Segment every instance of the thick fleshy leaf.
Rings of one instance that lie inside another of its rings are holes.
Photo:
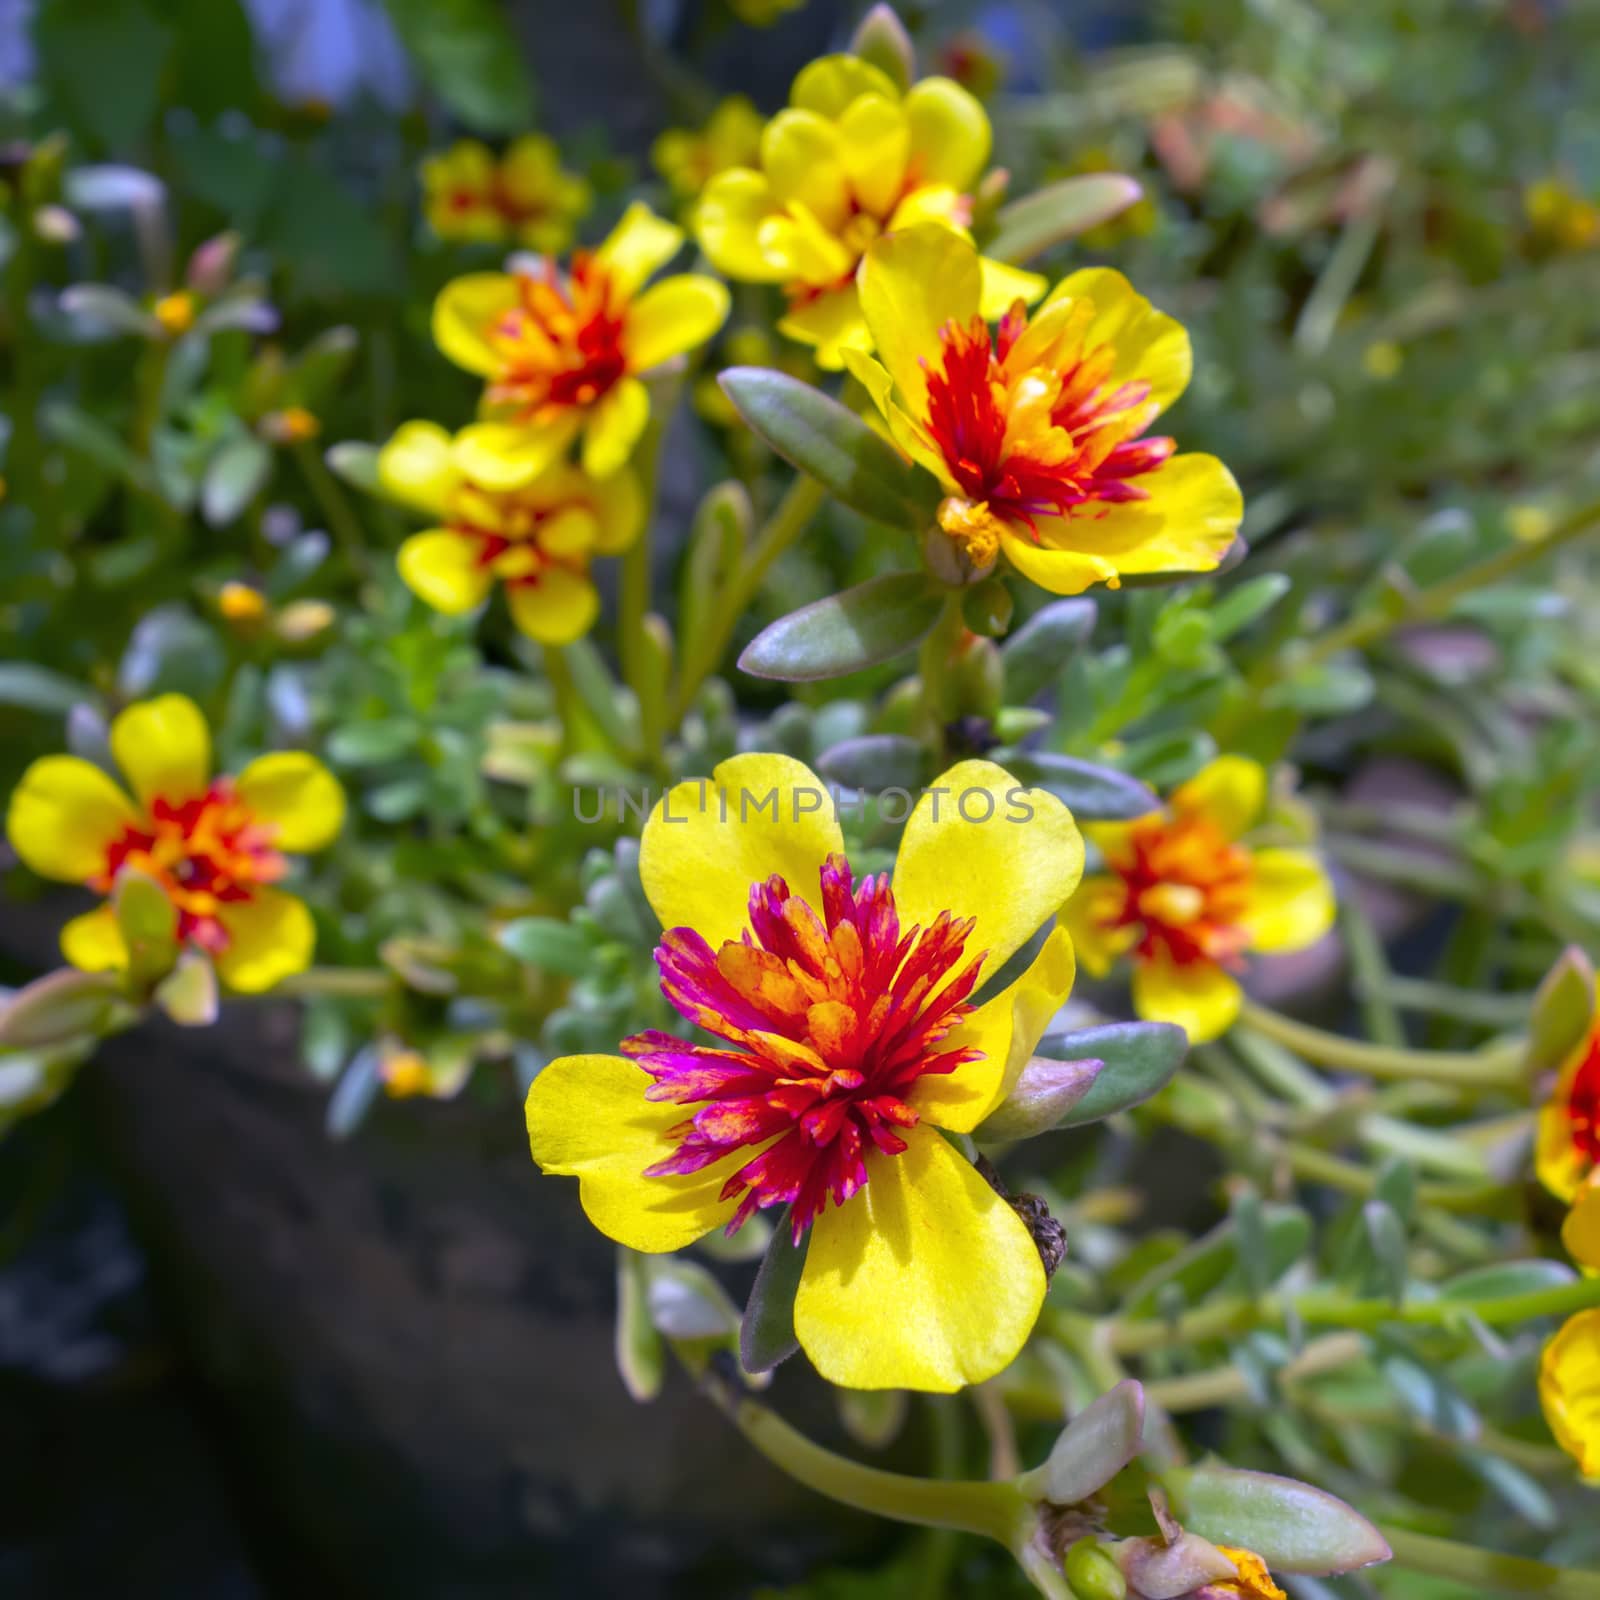
[[[1273,1571],[1314,1576],[1343,1573],[1390,1559],[1391,1551],[1381,1534],[1368,1520],[1336,1497],[1309,1485],[1284,1477],[1206,1465],[1168,1478],[1177,1512],[1186,1527],[1213,1541],[1254,1551]]]
[[[806,1258],[810,1236],[808,1231],[797,1246],[793,1241],[787,1210],[777,1220],[771,1240],[760,1265],[740,1327],[740,1358],[747,1372],[756,1373],[767,1372],[797,1352],[800,1346],[794,1327],[794,1303]]]
[[[1068,178],[1044,187],[1001,208],[996,216],[998,231],[984,247],[985,254],[998,260],[1018,264],[1027,262],[1056,244],[1094,228],[1122,213],[1141,199],[1143,191],[1137,180],[1122,174],[1096,173]]]
[[[1577,1274],[1567,1262],[1551,1259],[1531,1259],[1522,1261],[1498,1263],[1468,1270],[1453,1277],[1440,1286],[1439,1297],[1446,1300],[1476,1302],[1510,1298],[1563,1286],[1575,1281]]]
[[[343,441],[330,445],[324,453],[324,459],[330,470],[347,483],[363,492],[378,495],[384,493],[378,466],[381,451],[378,446],[362,441]]]
[[[1001,651],[1005,674],[1005,695],[1009,704],[1022,705],[1058,680],[1072,657],[1093,631],[1098,610],[1093,599],[1076,597],[1057,600],[1044,606],[1006,641]]]
[[[1058,1437],[1045,1464],[1035,1473],[1028,1474],[1022,1486],[1024,1494],[1037,1491],[1040,1497],[1060,1506],[1072,1506],[1095,1494],[1140,1452],[1145,1418],[1145,1398],[1142,1386],[1135,1380],[1125,1380],[1103,1394],[1071,1420]]]
[[[1194,1304],[1238,1271],[1241,1240],[1236,1217],[1230,1217],[1150,1272],[1130,1292],[1122,1310],[1129,1316],[1156,1316],[1165,1297],[1177,1292],[1185,1304]],[[1256,1282],[1274,1283],[1305,1251],[1313,1233],[1308,1215],[1297,1207],[1283,1204],[1261,1205],[1255,1245],[1265,1259],[1252,1270]]]
[[[871,519],[896,527],[919,530],[929,522],[938,496],[937,484],[906,462],[890,444],[849,409],[813,387],[783,373],[760,368],[735,367],[721,373],[719,383],[744,420],[774,451],[822,484],[837,500]]]
[[[755,517],[747,489],[735,480],[717,484],[705,494],[696,510],[680,578],[678,622],[680,636],[687,642],[702,638],[715,598],[723,593],[738,572]]]
[[[1104,1062],[1092,1059],[1061,1061],[1035,1056],[1028,1061],[1007,1098],[974,1130],[974,1137],[981,1145],[1028,1138],[1057,1128],[1086,1096],[1104,1067]]]
[[[881,734],[847,739],[831,747],[818,758],[818,767],[823,776],[844,786],[870,791],[878,791],[896,787],[912,790],[919,788],[927,775],[929,750],[922,741],[903,735]]]
[[[1526,1061],[1531,1075],[1557,1069],[1585,1039],[1594,1019],[1596,1004],[1596,973],[1586,953],[1577,946],[1569,946],[1550,969],[1536,991],[1530,1017]]]
[[[934,626],[943,604],[943,591],[922,573],[894,573],[809,604],[769,625],[748,645],[739,660],[740,669],[754,676],[796,682],[828,679],[859,671],[897,656],[919,642]]]
[[[1049,1035],[1040,1045],[1039,1053],[1050,1058],[1074,1060],[1098,1059],[1103,1067],[1084,1096],[1061,1121],[1060,1126],[1078,1126],[1101,1120],[1143,1102],[1170,1082],[1187,1051],[1187,1040],[1182,1029],[1170,1024],[1146,1022],[1119,1022],[1066,1034]]]
[[[63,969],[49,974],[18,990],[0,1008],[0,1048],[23,1050],[49,1049],[79,1038],[101,1036],[134,1017],[134,1011],[124,1000],[122,980],[119,975]]]
[[[879,1],[864,16],[853,34],[850,45],[851,53],[881,70],[902,91],[908,89],[915,74],[915,54],[913,45],[905,26],[892,7]]]
[[[640,1404],[652,1401],[660,1392],[665,1374],[665,1348],[659,1332],[651,1319],[647,1302],[647,1264],[650,1258],[619,1245],[617,1255],[617,1309],[614,1347],[618,1371],[631,1398]]]
[[[214,453],[207,465],[200,491],[200,505],[205,521],[213,528],[224,527],[236,520],[267,483],[272,471],[273,459],[270,447],[256,435],[247,433],[230,440]]]
[[[149,985],[171,971],[178,953],[178,910],[160,884],[145,874],[125,868],[118,875],[112,901],[130,980],[139,986]]]
[[[1112,768],[1047,751],[1023,752],[996,752],[996,758],[1024,783],[1045,789],[1064,802],[1080,821],[1123,821],[1145,815],[1159,808],[1160,802],[1156,794],[1136,779]]]
[[[520,961],[549,972],[578,976],[590,969],[594,960],[594,950],[590,940],[580,928],[564,920],[550,917],[528,917],[515,920],[500,928],[496,936],[497,942]]]
[[[208,1026],[216,1020],[219,1009],[219,989],[214,964],[204,952],[191,949],[181,954],[172,970],[156,988],[154,996],[157,1003],[170,1019],[181,1026]]]

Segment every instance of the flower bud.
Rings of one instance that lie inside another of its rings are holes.
[[[222,293],[231,280],[241,244],[240,236],[236,232],[228,231],[215,236],[198,246],[190,257],[186,271],[186,280],[189,288],[201,295],[212,297]]]
[[[1067,1551],[1063,1564],[1064,1574],[1076,1600],[1124,1600],[1128,1592],[1126,1579],[1099,1540],[1092,1536],[1084,1536]]]
[[[1086,1095],[1105,1065],[1098,1059],[1059,1061],[1036,1056],[1027,1063],[1010,1094],[974,1132],[979,1143],[1024,1139],[1049,1131]]]

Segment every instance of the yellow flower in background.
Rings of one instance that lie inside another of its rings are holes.
[[[588,572],[593,556],[617,554],[633,543],[643,523],[643,502],[634,476],[625,469],[599,481],[574,465],[559,462],[502,488],[484,484],[466,470],[462,458],[481,459],[483,452],[463,452],[460,441],[432,422],[414,421],[403,425],[378,455],[378,474],[384,491],[434,519],[436,525],[405,540],[397,556],[400,575],[416,595],[441,612],[455,616],[481,605],[497,582],[504,584],[512,621],[527,635],[545,644],[568,644],[588,631],[599,612],[599,598]]]
[[[199,709],[183,695],[171,694],[129,706],[112,721],[110,749],[131,790],[131,796],[98,766],[71,755],[46,756],[28,767],[11,798],[6,833],[22,861],[41,876],[84,885],[109,896],[124,867],[146,875],[160,885],[177,911],[178,940],[209,953],[223,982],[238,992],[259,992],[309,965],[314,944],[313,920],[302,900],[273,886],[287,871],[286,853],[315,852],[330,844],[344,822],[343,789],[320,762],[305,752],[278,752],[255,759],[235,778],[212,776],[209,730]],[[87,971],[116,970],[128,965],[128,953],[110,903],[68,922],[60,941],[68,962]]]
[[[879,359],[849,350],[846,362],[867,389],[896,443],[945,486],[938,522],[974,567],[983,568],[1002,554],[1024,576],[1054,593],[1075,594],[1100,581],[1117,587],[1121,574],[1213,570],[1234,540],[1243,513],[1240,492],[1227,468],[1213,455],[1175,453],[1175,441],[1146,431],[1188,384],[1193,356],[1183,326],[1154,309],[1119,273],[1105,267],[1082,270],[1062,281],[1031,320],[1016,301],[991,334],[982,265],[972,245],[942,228],[920,227],[883,239],[869,251],[860,278],[861,302]]]
[[[636,202],[595,252],[577,252],[564,274],[551,262],[540,274],[477,273],[458,278],[442,289],[433,309],[433,335],[441,351],[458,366],[485,379],[484,419],[462,431],[456,442],[458,464],[477,482],[497,489],[521,486],[553,463],[582,435],[581,463],[593,477],[606,477],[624,465],[649,420],[650,394],[639,376],[709,340],[722,325],[731,303],[725,285],[699,273],[671,276],[646,289],[644,284],[682,248],[684,232]]]
[[[1590,1308],[1573,1315],[1552,1338],[1544,1350],[1539,1370],[1539,1392],[1545,1418],[1558,1444],[1575,1458],[1584,1477],[1600,1478],[1600,1309]]]
[[[700,130],[670,129],[662,133],[652,145],[651,156],[653,164],[680,200],[695,201],[713,176],[733,168],[750,166],[757,162],[765,120],[749,99],[741,94],[723,99]]]
[[[1224,755],[1175,790],[1166,808],[1130,822],[1086,825],[1086,834],[1101,850],[1107,871],[1087,877],[1060,916],[1086,969],[1100,977],[1125,953],[1133,962],[1132,995],[1139,1017],[1181,1025],[1194,1043],[1216,1038],[1236,1020],[1243,996],[1237,977],[1247,952],[1272,953],[1306,948],[1327,933],[1336,914],[1332,887],[1317,857],[1304,849],[1250,846],[1248,834],[1261,818],[1267,797],[1267,774],[1256,762]]]
[[[433,232],[444,241],[515,244],[546,254],[557,254],[571,247],[577,224],[592,207],[592,192],[586,180],[562,168],[557,145],[546,136],[530,135],[516,140],[499,159],[479,141],[464,140],[424,160],[421,167],[424,213]]]
[[[582,1055],[552,1061],[533,1082],[525,1107],[533,1157],[546,1172],[578,1176],[585,1212],[606,1235],[640,1252],[676,1251],[722,1225],[734,1230],[760,1207],[788,1206],[788,1227],[811,1238],[794,1311],[797,1338],[823,1376],[846,1387],[952,1391],[1004,1369],[1028,1338],[1047,1285],[1037,1246],[1017,1214],[938,1130],[971,1131],[1008,1092],[1073,983],[1071,941],[1055,928],[1026,972],[1009,988],[972,1004],[979,987],[1057,911],[1081,873],[1082,841],[1064,805],[985,761],[961,762],[911,812],[892,876],[854,877],[827,789],[805,766],[783,755],[746,754],[719,765],[713,779],[682,782],[656,807],[642,835],[640,869],[645,891],[665,929],[657,954],[664,995],[683,1017],[716,1037],[709,1047],[656,1031],[624,1041],[625,1056]]]
[[[758,162],[719,174],[707,185],[695,214],[696,237],[713,265],[733,280],[782,284],[790,303],[779,330],[816,348],[819,365],[837,370],[847,349],[869,350],[872,340],[856,288],[856,268],[878,235],[920,223],[938,225],[964,240],[971,215],[971,196],[990,154],[991,131],[985,110],[971,94],[948,78],[925,78],[903,94],[885,73],[854,55],[833,55],[808,64],[795,79],[788,106],[762,132]],[[986,259],[981,266],[984,314],[997,317],[1018,297],[1030,302],[1043,292],[1044,279]]]
[[[1524,192],[1524,213],[1535,243],[1545,248],[1558,251],[1579,251],[1600,244],[1600,207],[1561,178],[1547,177],[1528,186]]]

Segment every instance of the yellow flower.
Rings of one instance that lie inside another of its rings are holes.
[[[110,894],[123,867],[156,880],[176,909],[179,940],[210,954],[223,981],[238,992],[259,992],[309,965],[314,943],[314,924],[302,900],[272,886],[287,870],[286,853],[313,852],[328,846],[342,825],[345,801],[339,782],[315,758],[305,752],[277,752],[254,760],[235,778],[211,776],[210,732],[197,706],[183,695],[171,694],[130,706],[113,719],[110,748],[132,791],[131,796],[100,768],[73,755],[46,756],[28,767],[10,801],[6,832],[19,857],[36,873]],[[60,939],[67,961],[89,972],[126,967],[129,957],[110,903],[68,922]]]
[[[267,602],[261,591],[251,584],[237,580],[228,580],[221,585],[217,599],[218,609],[224,619],[234,624],[247,626],[260,622],[267,614]]]
[[[152,313],[166,334],[175,338],[188,330],[194,324],[198,308],[194,296],[186,291],[178,291],[158,298],[152,308]]]
[[[1117,587],[1121,574],[1213,570],[1234,539],[1242,516],[1242,497],[1228,469],[1210,454],[1175,454],[1175,441],[1145,431],[1187,386],[1193,357],[1183,326],[1157,311],[1111,268],[1084,269],[1062,281],[1030,322],[1019,300],[990,332],[981,262],[972,246],[943,228],[919,227],[883,239],[869,251],[860,276],[861,303],[880,359],[848,350],[845,361],[865,386],[900,448],[937,477],[949,495],[939,510],[939,524],[976,568],[1003,554],[1020,573],[1054,593],[1075,594],[1100,581]]]
[[[584,1210],[605,1234],[641,1252],[675,1251],[719,1226],[737,1227],[758,1208],[787,1205],[794,1235],[811,1234],[793,1315],[799,1341],[823,1376],[846,1387],[951,1391],[994,1375],[1014,1358],[1035,1322],[1047,1283],[1037,1247],[1017,1214],[938,1130],[971,1131],[1006,1094],[1072,985],[1071,941],[1055,929],[1013,986],[974,1007],[968,997],[1052,915],[1079,879],[1083,844],[1061,802],[984,761],[961,762],[923,796],[908,820],[892,877],[854,879],[827,789],[803,764],[778,754],[744,754],[719,765],[713,779],[680,783],[657,805],[642,835],[640,866],[645,892],[666,929],[657,952],[664,995],[684,1017],[718,1038],[709,1049],[657,1031],[624,1041],[625,1056],[570,1056],[549,1064],[530,1087],[526,1110],[533,1157],[546,1172],[578,1176]]]
[[[662,133],[652,145],[651,161],[679,198],[693,201],[715,175],[734,168],[752,166],[758,159],[764,120],[747,96],[733,94],[720,102],[701,130],[670,129]]]
[[[1578,1312],[1567,1321],[1546,1346],[1540,1363],[1539,1388],[1544,1415],[1556,1441],[1577,1460],[1584,1477],[1600,1478],[1600,1309],[1592,1308]]]
[[[1600,207],[1579,193],[1568,183],[1558,177],[1547,177],[1530,185],[1524,192],[1524,211],[1535,242],[1544,248],[1561,251],[1579,251],[1600,243]]]
[[[1237,1579],[1209,1582],[1203,1592],[1207,1600],[1287,1600],[1285,1593],[1274,1581],[1261,1558],[1250,1550],[1219,1545],[1217,1549],[1239,1569]]]
[[[1585,1267],[1600,1269],[1600,1018],[1597,1014],[1585,1036],[1564,1061],[1550,1097],[1540,1109],[1535,1152],[1536,1173],[1547,1190],[1571,1208],[1563,1230],[1563,1241],[1570,1254]]]
[[[291,405],[281,410],[269,412],[261,420],[261,431],[268,440],[276,444],[290,445],[308,442],[318,436],[321,430],[320,420],[308,409],[299,405]]]
[[[487,485],[465,469],[468,461],[479,461],[492,442],[474,454],[435,423],[414,420],[402,426],[379,453],[378,474],[385,491],[436,520],[436,525],[407,539],[397,555],[400,574],[412,591],[437,610],[455,616],[482,604],[497,580],[505,584],[509,610],[520,631],[545,644],[566,644],[586,633],[599,611],[599,597],[588,575],[591,557],[619,553],[638,537],[644,508],[634,476],[625,470],[599,481],[572,464],[559,463],[504,487],[509,470]]]
[[[1104,857],[1107,872],[1087,877],[1061,916],[1087,969],[1102,976],[1123,953],[1133,957],[1133,1003],[1140,1017],[1182,1025],[1194,1043],[1214,1039],[1233,1024],[1243,997],[1236,976],[1246,952],[1271,953],[1305,948],[1328,932],[1336,910],[1331,884],[1314,854],[1298,848],[1252,848],[1245,837],[1263,813],[1268,780],[1260,765],[1236,756],[1223,756],[1175,790],[1166,808],[1131,822],[1094,824],[1086,830]]]
[[[595,253],[578,252],[565,275],[551,262],[542,274],[478,273],[456,279],[444,288],[433,307],[433,333],[440,350],[455,364],[486,379],[483,420],[462,431],[456,443],[460,463],[476,481],[491,487],[519,487],[555,461],[582,432],[582,466],[594,477],[607,477],[626,462],[649,418],[650,394],[638,376],[704,343],[721,327],[729,308],[728,290],[716,279],[692,273],[669,277],[645,289],[646,280],[680,250],[683,231],[635,203]]]
[[[985,111],[972,95],[948,78],[925,78],[903,94],[884,72],[855,56],[834,54],[807,65],[793,82],[789,106],[768,123],[761,137],[759,162],[722,173],[708,183],[694,217],[697,237],[709,260],[730,279],[782,284],[791,304],[780,331],[816,348],[819,365],[837,370],[847,349],[870,350],[872,338],[856,287],[856,270],[869,246],[881,233],[935,223],[956,238],[966,239],[973,191],[990,153],[991,131]],[[981,263],[984,314],[995,317],[1019,297],[1031,303],[1044,289],[1044,279],[987,259]]]
[[[545,136],[529,135],[514,142],[499,161],[485,145],[469,139],[423,161],[424,211],[431,229],[442,239],[461,242],[514,243],[547,254],[558,254],[571,246],[577,224],[592,206],[592,193],[585,179],[562,169],[556,144]]]

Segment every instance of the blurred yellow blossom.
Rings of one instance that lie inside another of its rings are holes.
[[[482,143],[466,139],[422,163],[425,216],[439,238],[455,242],[512,243],[546,254],[558,254],[571,246],[577,224],[592,206],[592,193],[586,180],[563,169],[556,144],[543,135],[529,135],[515,141],[499,159]]]
[[[1577,1461],[1584,1477],[1600,1478],[1600,1308],[1589,1308],[1571,1316],[1546,1345],[1539,1368],[1539,1392],[1544,1415],[1557,1442]]]
[[[160,297],[152,304],[152,313],[166,334],[175,338],[188,330],[196,319],[198,308],[194,295],[183,289]]]
[[[651,160],[677,197],[687,201],[696,200],[712,177],[731,168],[751,166],[757,161],[764,120],[747,96],[735,95],[723,99],[700,130],[670,129],[662,133],[652,145]]]
[[[1578,251],[1600,244],[1600,206],[1580,193],[1563,178],[1548,176],[1529,185],[1523,195],[1524,211],[1535,245],[1555,251]]]

